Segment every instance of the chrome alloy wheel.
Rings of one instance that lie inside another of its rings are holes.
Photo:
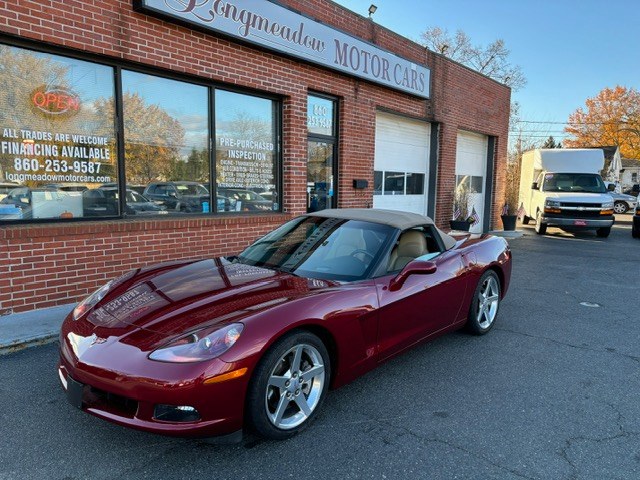
[[[265,399],[265,404],[267,416],[272,424],[277,428],[285,430],[293,429],[303,423],[312,413],[319,403],[322,395],[325,378],[325,369],[320,352],[314,346],[307,344],[299,344],[287,351],[279,360],[270,374],[267,384]]]
[[[496,317],[499,301],[499,287],[496,278],[493,276],[489,276],[484,280],[478,294],[476,318],[479,325],[482,329],[486,329],[491,326]]]
[[[627,212],[628,208],[627,204],[626,203],[621,201],[618,201],[614,203],[614,212],[618,214],[622,214]]]

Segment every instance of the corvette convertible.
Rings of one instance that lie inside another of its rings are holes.
[[[329,389],[338,388],[416,344],[464,326],[472,334],[485,334],[492,328],[511,276],[511,253],[504,239],[487,235],[452,236],[438,230],[430,218],[410,213],[372,209],[333,209],[297,217],[256,241],[237,256],[194,260],[182,260],[140,268],[108,283],[78,304],[62,324],[58,376],[70,403],[83,411],[124,426],[167,435],[239,439],[247,428],[264,438],[285,439],[304,429],[318,412]]]

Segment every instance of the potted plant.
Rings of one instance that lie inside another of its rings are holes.
[[[469,204],[470,200],[469,196],[471,192],[468,184],[463,182],[456,187],[454,195],[453,210],[453,216],[449,223],[452,230],[465,231],[469,231],[470,226],[473,221],[469,211]]]
[[[506,167],[504,199],[504,204],[502,210],[501,218],[503,225],[503,229],[506,231],[515,231],[519,207],[519,193],[520,173],[519,162],[515,161],[508,161]]]

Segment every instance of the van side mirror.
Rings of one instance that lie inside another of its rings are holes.
[[[531,189],[534,190],[539,190],[539,187],[537,182],[533,182],[531,186]]]
[[[433,262],[421,260],[413,260],[404,267],[397,276],[392,279],[389,286],[389,291],[396,291],[401,288],[409,276],[417,274],[434,274],[437,270],[437,265]]]

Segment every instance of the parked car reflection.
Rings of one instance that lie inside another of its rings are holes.
[[[206,186],[198,182],[184,181],[177,181],[173,182],[152,182],[145,189],[144,196],[165,206],[170,210],[186,213],[207,213],[211,211],[209,203],[209,191]],[[222,195],[217,195],[217,211],[228,211],[235,210],[235,200],[230,199]]]
[[[82,216],[82,201],[81,194],[74,192],[64,192],[51,188],[38,188],[21,187],[12,189],[8,192],[7,196],[0,201],[0,219],[8,220],[25,219],[50,218],[69,218]]]
[[[273,202],[265,198],[256,192],[250,190],[235,188],[218,188],[218,193],[236,202],[236,210],[245,211],[267,211],[273,209]]]

